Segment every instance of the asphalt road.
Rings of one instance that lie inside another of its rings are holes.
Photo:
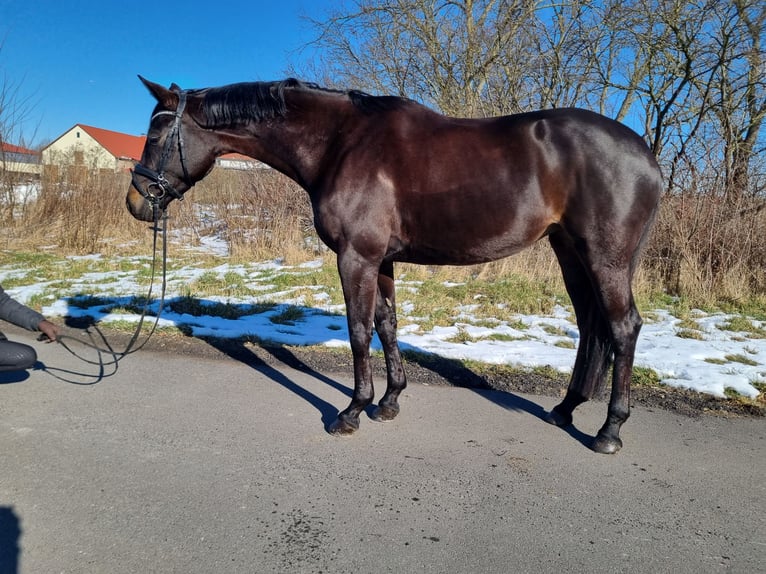
[[[476,573],[573,572],[688,573],[766,572],[766,424],[760,419],[685,416],[637,407],[623,430],[624,449],[615,456],[596,455],[585,447],[605,418],[605,403],[587,403],[577,410],[574,428],[565,431],[544,423],[539,417],[556,402],[551,398],[411,383],[402,399],[402,414],[392,423],[379,424],[365,418],[357,435],[346,439],[326,435],[324,427],[349,400],[351,381],[348,367],[342,375],[291,370],[280,366],[144,350],[103,371],[70,356],[62,346],[35,344],[46,369],[32,371],[27,378],[0,374],[0,573],[67,573]]]

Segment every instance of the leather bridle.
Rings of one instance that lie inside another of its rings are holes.
[[[151,204],[154,212],[154,221],[158,220],[162,211],[161,202],[166,197],[183,200],[183,193],[176,190],[165,177],[165,167],[173,148],[174,139],[176,140],[181,165],[183,172],[183,181],[190,188],[193,184],[189,176],[186,165],[184,143],[181,128],[181,120],[186,105],[187,91],[179,91],[179,104],[175,111],[167,110],[159,111],[151,117],[150,123],[160,115],[173,115],[175,119],[172,127],[166,139],[157,170],[153,170],[139,163],[135,165],[132,171],[132,184],[139,194]],[[140,176],[149,180],[151,182],[143,188],[136,176]]]

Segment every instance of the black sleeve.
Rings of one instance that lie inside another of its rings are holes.
[[[44,316],[30,308],[14,300],[0,286],[0,318],[13,324],[31,331],[36,331],[40,322],[44,320]]]

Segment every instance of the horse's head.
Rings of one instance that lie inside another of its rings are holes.
[[[158,102],[152,114],[141,161],[135,167],[132,174],[132,181],[126,199],[127,206],[131,214],[139,220],[152,221],[174,199],[182,199],[184,193],[205,176],[214,165],[215,155],[213,148],[204,144],[204,130],[195,116],[199,114],[199,100],[174,84],[169,89],[138,76]]]

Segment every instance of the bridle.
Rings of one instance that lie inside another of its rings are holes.
[[[150,118],[150,123],[160,115],[173,115],[175,119],[172,127],[166,139],[157,170],[153,170],[139,163],[135,165],[131,173],[132,184],[142,197],[152,205],[155,223],[159,218],[162,210],[161,203],[166,196],[179,201],[183,199],[183,194],[175,189],[165,177],[165,168],[173,147],[174,140],[177,140],[177,144],[180,161],[183,172],[183,180],[190,188],[193,184],[189,176],[186,165],[184,143],[181,128],[181,120],[186,105],[187,93],[183,90],[178,92],[179,102],[176,111],[164,110],[156,113]],[[137,175],[145,178],[151,181],[144,189],[137,179]]]

